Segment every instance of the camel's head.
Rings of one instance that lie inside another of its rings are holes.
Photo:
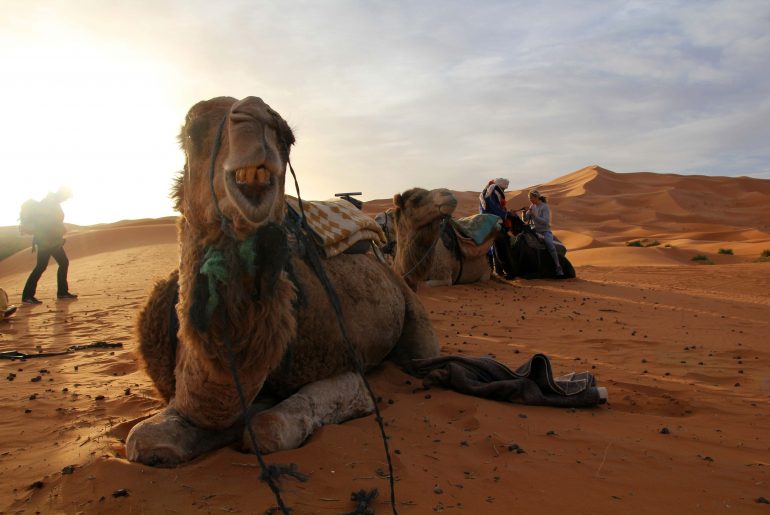
[[[429,191],[421,188],[413,188],[401,194],[396,194],[393,199],[394,207],[392,213],[399,232],[402,228],[408,231],[421,229],[425,227],[438,224],[443,217],[450,217],[457,206],[457,199],[449,190],[442,188]]]
[[[219,230],[222,215],[232,221],[236,235],[242,238],[268,222],[281,223],[284,215],[284,180],[290,149],[295,140],[291,129],[281,116],[259,98],[248,97],[240,101],[230,97],[220,97],[198,103],[190,109],[179,137],[186,159],[184,171],[177,180],[173,193],[177,208],[192,227],[208,233]],[[221,125],[221,136],[216,138]]]

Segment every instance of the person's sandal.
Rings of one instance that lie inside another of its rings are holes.
[[[28,305],[38,305],[43,303],[39,300],[34,297],[30,297],[25,299],[24,300],[23,298],[22,303]]]
[[[78,296],[69,292],[65,292],[67,293],[57,295],[57,299],[62,300],[73,300],[78,298]]]

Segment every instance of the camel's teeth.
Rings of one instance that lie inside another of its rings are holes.
[[[244,173],[244,182],[247,184],[254,184],[256,181],[256,177],[257,171],[256,167],[247,167],[242,169]]]
[[[263,168],[258,168],[256,171],[257,176],[256,177],[257,182],[262,185],[269,184],[270,180],[270,176],[269,172],[265,169]]]
[[[264,186],[270,184],[270,173],[262,167],[251,166],[237,169],[235,172],[235,178],[237,183],[243,185],[252,185],[250,186],[259,185]]]

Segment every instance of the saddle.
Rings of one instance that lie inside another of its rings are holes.
[[[473,258],[486,255],[502,225],[500,218],[495,215],[479,214],[468,217],[457,219],[451,219],[441,235],[442,241],[446,248],[453,252],[459,259],[466,258]]]
[[[362,212],[346,200],[337,198],[324,201],[302,201],[302,208],[312,233],[313,240],[320,247],[327,258],[343,253],[366,253],[373,244],[378,247],[386,243],[384,234],[377,222]],[[301,215],[299,201],[294,197],[286,195],[287,207],[298,219]]]
[[[516,240],[523,238],[526,244],[531,248],[537,250],[547,250],[542,236],[532,231],[527,231],[517,235]],[[567,250],[565,245],[554,236],[554,244],[558,255],[563,256],[566,254]]]

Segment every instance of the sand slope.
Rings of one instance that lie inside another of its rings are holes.
[[[759,201],[748,214],[736,207],[728,223],[681,199],[696,195],[717,202],[725,189],[745,201],[770,195],[766,181],[614,173],[590,167],[540,187],[551,196],[561,237],[582,249],[569,253],[579,265],[577,280],[500,282],[420,290],[445,353],[489,355],[515,367],[535,351],[552,357],[557,373],[590,369],[610,392],[610,404],[595,409],[575,410],[519,406],[473,398],[438,389],[421,390],[419,382],[387,364],[373,374],[373,386],[381,398],[396,470],[399,513],[650,513],[766,513],[770,506],[755,501],[770,498],[770,348],[770,263],[749,262],[759,249],[770,247],[767,210]],[[38,290],[43,306],[24,307],[9,321],[0,323],[0,350],[53,351],[98,340],[123,343],[123,349],[90,351],[22,362],[0,361],[0,509],[4,513],[262,513],[274,503],[267,487],[259,481],[255,457],[227,447],[176,469],[155,469],[126,462],[122,440],[132,425],[161,408],[147,377],[137,367],[131,326],[152,283],[175,267],[178,258],[172,222],[143,222],[85,228],[70,235],[71,287],[82,296],[75,302],[55,302],[55,264],[44,275]],[[298,513],[340,513],[352,511],[351,491],[378,487],[377,513],[389,513],[385,461],[375,422],[367,417],[318,431],[302,448],[268,457],[271,462],[297,464],[309,481],[284,480],[284,500]],[[0,263],[0,283],[16,302],[34,257],[24,251]],[[710,248],[733,247],[736,253],[713,266],[692,265],[689,256]],[[666,233],[678,248],[630,248],[623,243],[630,238],[662,238]],[[476,193],[460,193],[461,208],[473,213]],[[649,192],[670,186],[678,192],[661,199]],[[588,208],[598,204],[611,216],[595,216]],[[511,206],[521,203],[523,192],[511,192]],[[649,202],[669,206],[664,215]],[[680,234],[669,225],[683,223]],[[128,496],[113,497],[122,488]]]
[[[763,250],[770,247],[770,181],[745,177],[732,178],[648,173],[616,173],[597,166],[590,166],[544,184],[533,185],[550,200],[554,231],[570,250],[570,259],[576,264],[605,264],[615,261],[630,265],[665,265],[689,262],[694,255],[703,254],[711,259],[726,263],[746,262],[756,259]],[[478,192],[455,192],[459,201],[455,216],[466,216],[478,212]],[[508,191],[506,196],[509,210],[528,206],[527,189]],[[623,249],[627,242],[641,238],[657,240],[663,252],[640,248]],[[385,210],[392,204],[390,199],[367,202],[365,210],[372,214]],[[732,256],[719,255],[719,248],[734,250]],[[602,252],[586,252],[601,247]],[[682,252],[670,252],[672,246]]]

